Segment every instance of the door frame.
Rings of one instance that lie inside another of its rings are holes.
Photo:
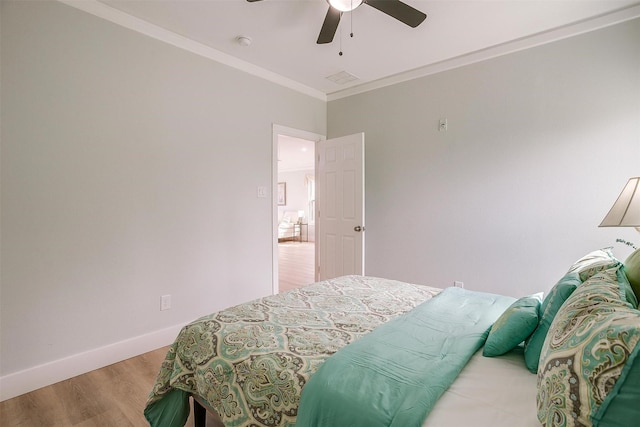
[[[278,218],[277,195],[278,171],[278,136],[283,135],[313,141],[317,142],[326,140],[326,135],[323,135],[303,130],[280,125],[274,123],[272,126],[272,194],[271,202],[272,208],[272,294],[278,293],[279,289],[278,258]],[[313,259],[315,264],[314,268],[317,276],[317,259]],[[313,240],[317,251],[317,239]]]

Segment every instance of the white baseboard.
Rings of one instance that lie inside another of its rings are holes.
[[[175,339],[183,325],[178,325],[91,350],[0,377],[0,402],[29,392],[121,361],[156,349],[171,344]]]

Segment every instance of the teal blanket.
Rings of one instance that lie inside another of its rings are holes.
[[[438,296],[422,304],[410,312],[381,326],[369,334],[343,348],[326,360],[303,388],[296,424],[297,427],[333,427],[337,426],[364,427],[403,427],[420,426],[438,399],[450,385],[474,353],[483,345],[492,324],[515,299],[510,297],[470,291],[457,288],[447,288]]]

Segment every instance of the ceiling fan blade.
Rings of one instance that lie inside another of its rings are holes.
[[[343,13],[332,7],[329,7],[319,35],[317,40],[317,44],[324,44],[331,43],[333,39],[337,29],[342,14]]]
[[[404,23],[409,26],[414,28],[421,24],[426,19],[427,15],[424,13],[406,4],[399,0],[365,0],[365,3],[382,12]]]
[[[249,2],[253,2],[260,1],[262,0],[246,0]]]

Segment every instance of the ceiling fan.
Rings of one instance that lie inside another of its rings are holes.
[[[366,4],[400,21],[413,28],[417,27],[426,19],[427,15],[399,0],[327,0],[329,7],[316,44],[324,44],[331,43],[337,30],[341,17],[343,13],[352,11],[362,4]],[[261,0],[246,0],[250,2],[259,1]]]

